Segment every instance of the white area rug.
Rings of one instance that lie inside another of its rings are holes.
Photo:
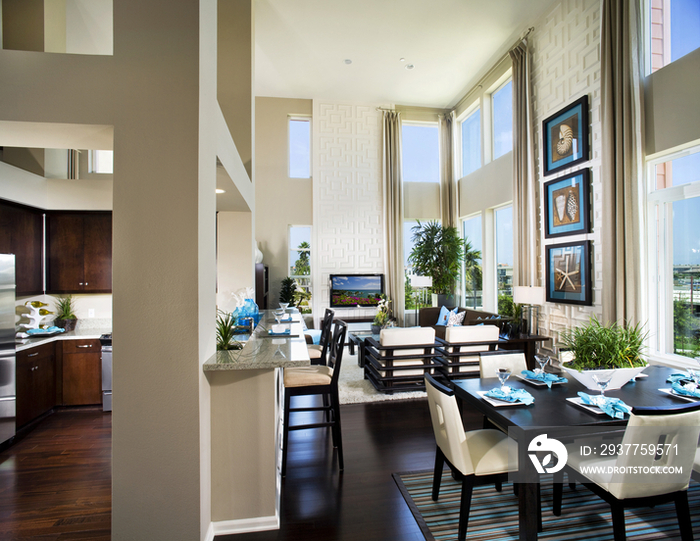
[[[347,349],[343,354],[339,384],[339,396],[341,404],[349,404],[380,401],[414,399],[426,398],[427,394],[423,391],[419,391],[397,392],[393,394],[389,394],[381,393],[375,389],[369,380],[364,379],[363,374],[364,370],[357,365],[357,355],[349,355]]]

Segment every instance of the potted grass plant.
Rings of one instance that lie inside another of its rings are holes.
[[[642,356],[646,334],[640,324],[624,326],[615,323],[604,326],[594,315],[586,325],[566,330],[560,336],[561,346],[572,353],[572,360],[561,368],[590,389],[600,389],[600,384],[595,380],[605,379],[605,373],[608,377],[607,390],[619,388],[642,371],[648,365]],[[609,377],[612,370],[612,378]]]
[[[72,331],[75,329],[78,319],[75,313],[74,299],[72,295],[68,295],[63,297],[58,297],[56,300],[56,316],[53,324],[58,327],[63,328],[67,331]]]
[[[235,334],[241,330],[236,324],[236,318],[232,313],[219,310],[216,321],[216,338],[217,350],[239,350],[243,347],[241,343],[234,338]]]

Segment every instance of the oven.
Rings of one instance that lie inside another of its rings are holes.
[[[102,395],[103,411],[112,411],[112,333],[100,335],[101,351],[102,381]]]

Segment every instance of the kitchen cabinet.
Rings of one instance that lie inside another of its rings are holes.
[[[85,339],[83,340],[65,340],[61,342],[62,348],[62,405],[67,406],[102,404],[101,378],[101,363],[100,356],[101,347],[98,339]]]
[[[111,293],[112,283],[112,212],[53,211],[46,214],[47,252],[47,293]]]
[[[16,427],[20,428],[56,406],[56,366],[54,350],[54,342],[18,352],[16,356]]]
[[[36,295],[44,292],[42,263],[43,257],[43,239],[44,217],[43,210],[3,200],[0,200],[0,253],[10,253],[15,255],[16,296]]]

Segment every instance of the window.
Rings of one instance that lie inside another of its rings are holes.
[[[684,56],[690,52],[700,47],[700,2],[696,0],[650,0],[648,4],[649,8],[648,18],[649,24],[648,28],[650,39],[649,45],[650,49],[649,60],[651,73]]]
[[[289,147],[289,174],[290,178],[311,178],[311,123],[309,118],[290,117],[288,123]]]
[[[497,285],[499,304],[499,308],[502,302],[501,297],[512,297],[513,275],[513,211],[512,206],[496,209],[494,213],[495,217],[496,243],[496,261]]]
[[[691,358],[700,356],[700,232],[697,227],[697,217],[700,213],[700,146],[688,151],[652,163],[649,170],[651,190],[649,197],[649,215],[651,247],[650,290],[650,336],[652,348],[662,355],[678,355]]]
[[[465,241],[464,286],[464,292],[465,296],[464,305],[475,309],[483,306],[482,295],[482,220],[481,215],[463,220],[463,237]]]
[[[402,128],[402,138],[403,182],[440,182],[440,162],[438,125],[434,124],[411,124],[403,123]]]
[[[497,159],[512,150],[512,122],[513,118],[512,97],[512,80],[508,81],[492,94],[493,114],[493,159]]]
[[[109,150],[93,150],[89,152],[88,157],[89,162],[88,167],[90,173],[113,174],[113,151]]]
[[[480,168],[482,164],[481,157],[481,119],[480,108],[476,108],[461,124],[462,146],[462,176],[465,176]]]
[[[311,226],[289,226],[289,239],[288,243],[289,249],[289,276],[295,279],[298,285],[309,294],[309,298],[306,303],[302,303],[301,308],[302,312],[310,312],[311,308],[310,295],[312,291],[311,276]]]

